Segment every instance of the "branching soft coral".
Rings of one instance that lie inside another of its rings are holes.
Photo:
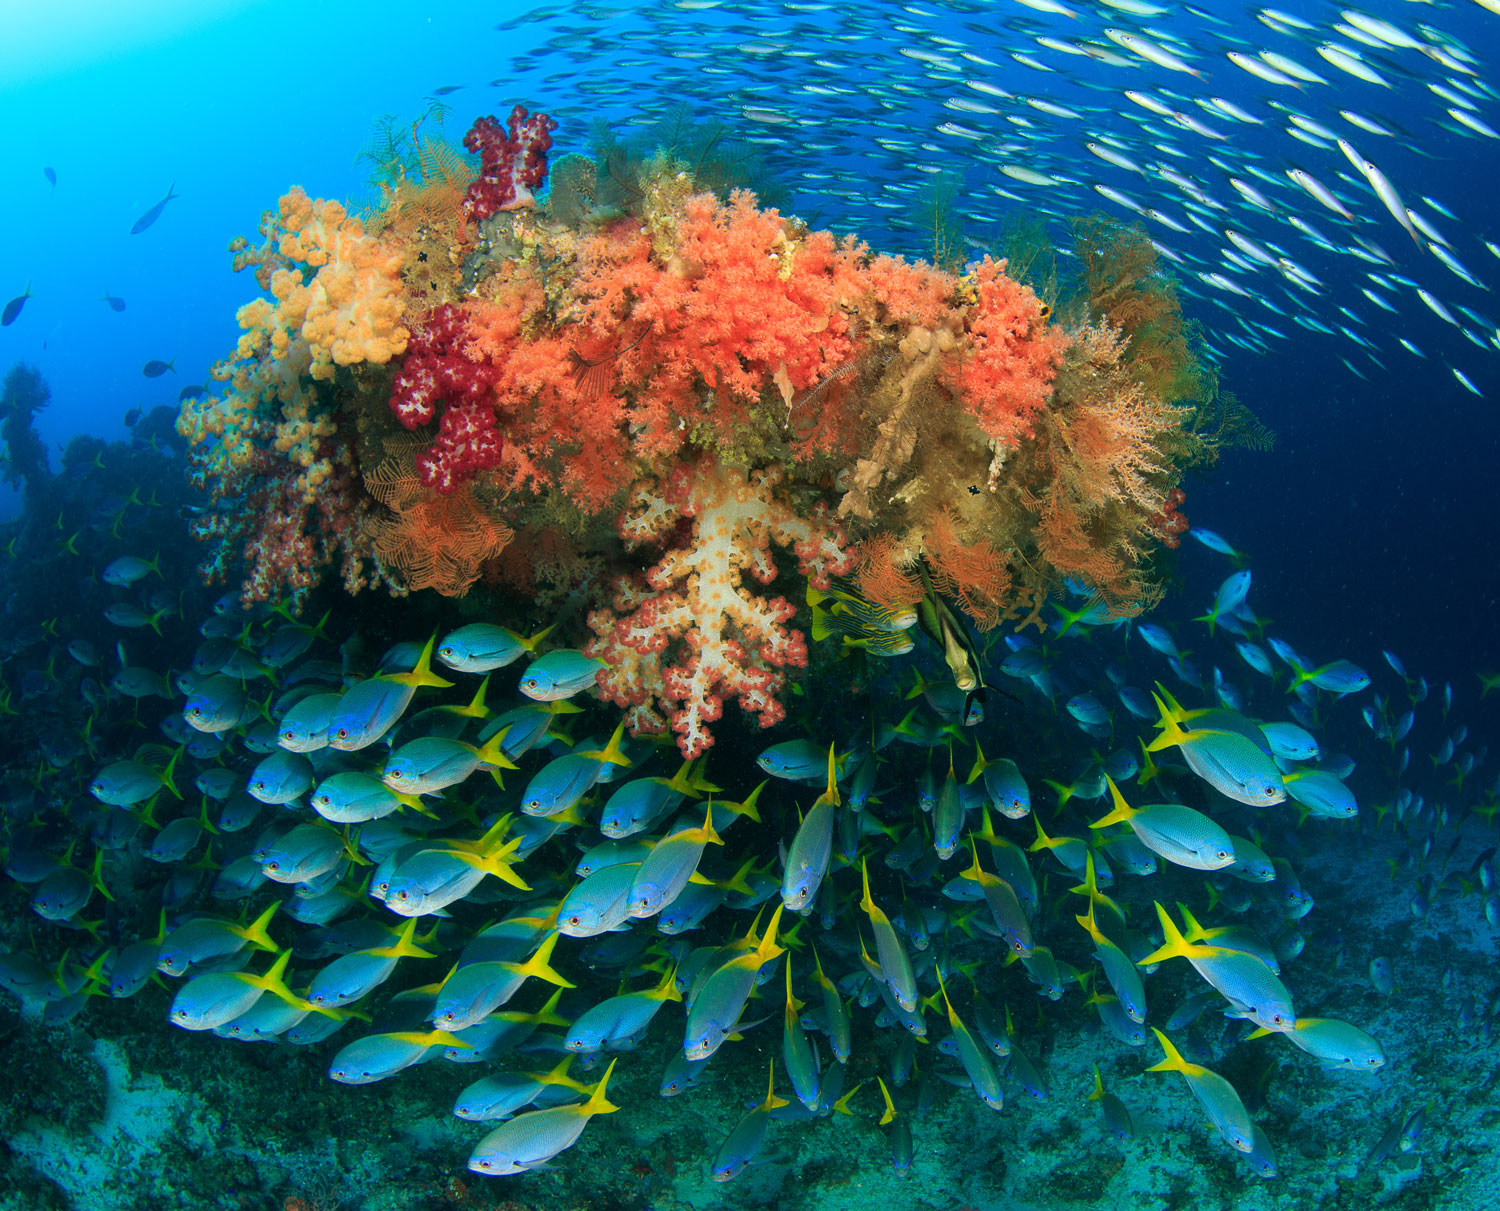
[[[577,283],[584,325],[595,334],[625,330],[636,345],[617,359],[616,377],[630,398],[629,419],[636,456],[649,460],[674,457],[692,431],[705,426],[725,447],[733,443],[764,395],[775,391],[788,408],[796,393],[810,388],[851,359],[856,349],[848,314],[839,304],[865,293],[852,245],[839,246],[828,233],[797,233],[773,210],[757,210],[752,196],[739,191],[726,207],[709,194],[688,197],[675,221],[671,249],[665,260],[653,255],[653,242],[640,225],[622,225],[583,247]]]
[[[1173,471],[1162,444],[1187,418],[1189,411],[1150,396],[1125,360],[1125,341],[1120,329],[1101,323],[1087,325],[1078,334],[1069,387],[1075,398],[1053,413],[1061,443],[1070,457],[1057,457],[1059,480],[1086,512],[1096,511],[1109,501],[1116,501],[1143,518],[1162,511]]]
[[[911,606],[922,600],[925,590],[915,568],[915,559],[903,553],[893,534],[879,532],[861,543],[858,551],[859,561],[854,574],[855,583],[861,595],[874,604],[889,607]]]
[[[745,573],[767,585],[778,575],[769,551],[773,543],[794,549],[801,573],[816,587],[826,588],[830,577],[851,571],[855,558],[844,549],[843,535],[820,503],[807,519],[797,515],[777,492],[783,474],[774,467],[747,475],[708,458],[679,466],[662,486],[637,485],[620,529],[628,545],[639,546],[668,540],[687,521],[691,532],[644,575],[644,582],[624,581],[612,609],[595,612],[589,622],[597,637],[587,651],[606,662],[598,678],[601,695],[627,709],[634,731],[664,731],[669,720],[683,754],[695,757],[713,742],[708,725],[721,716],[725,698],[734,698],[766,728],[786,714],[777,696],[785,685],[784,667],[806,665],[807,653],[803,634],[786,626],[796,609],[782,597],[767,600],[748,591],[741,582]]]
[[[363,225],[337,202],[311,199],[299,188],[293,188],[279,202],[279,233],[263,223],[262,230],[276,244],[284,266],[271,274],[270,290],[278,302],[278,322],[290,338],[305,341],[312,354],[309,372],[316,379],[332,379],[335,367],[364,362],[383,364],[404,351],[409,333],[401,325],[400,258],[364,232]]]
[[[926,556],[935,590],[956,600],[981,631],[992,629],[1012,607],[1011,576],[1005,555],[985,538],[965,542],[959,535],[953,517],[944,511],[933,517],[926,536]]]
[[[1037,443],[1039,516],[1038,545],[1042,556],[1061,575],[1083,581],[1120,612],[1137,612],[1158,593],[1139,567],[1150,543],[1164,539],[1164,521],[1177,472],[1164,450],[1191,412],[1152,395],[1137,378],[1121,330],[1101,320],[1079,330],[1060,378],[1057,405],[1047,414],[1047,427]]]
[[[938,319],[954,281],[934,269],[885,257],[869,260],[862,245],[821,232],[804,232],[740,192],[726,206],[707,194],[688,197],[671,217],[669,240],[647,223],[625,219],[579,243],[564,296],[551,308],[539,272],[529,261],[490,284],[491,298],[437,308],[419,325],[393,387],[391,405],[407,428],[443,418],[438,440],[421,465],[424,482],[447,487],[493,469],[514,489],[559,487],[586,512],[599,511],[644,469],[661,470],[694,442],[737,452],[762,422],[794,441],[802,458],[846,447],[858,430],[857,420],[836,413],[847,393],[827,387],[850,370],[875,326]]]
[[[478,118],[464,138],[464,148],[481,156],[481,166],[477,179],[470,184],[463,202],[464,210],[477,221],[501,211],[535,206],[535,191],[541,187],[547,175],[547,154],[552,144],[551,134],[557,127],[556,121],[546,114],[530,115],[524,106],[515,104],[504,128],[492,115]]]

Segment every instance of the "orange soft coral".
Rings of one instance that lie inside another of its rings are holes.
[[[778,390],[786,403],[850,360],[855,348],[847,315],[838,303],[864,293],[853,256],[825,233],[800,238],[774,210],[758,210],[751,194],[737,192],[726,206],[709,194],[688,198],[678,219],[674,255],[666,266],[652,259],[650,241],[639,226],[627,223],[583,246],[576,287],[585,300],[583,320],[591,335],[631,346],[618,355],[616,375],[631,397],[632,444],[640,457],[654,459],[675,456],[692,428],[705,423],[727,444],[746,423],[749,412],[769,390]]]
[[[979,295],[968,321],[969,344],[957,366],[953,383],[990,441],[1013,447],[1018,438],[1030,431],[1032,417],[1045,406],[1068,339],[1062,331],[1047,324],[1044,308],[1031,289],[1005,275],[1006,262],[985,257],[973,271]]]
[[[944,510],[933,518],[926,537],[926,553],[933,587],[938,592],[956,600],[981,631],[992,629],[1013,604],[1012,579],[1006,558],[988,539],[980,538],[967,542],[961,539],[954,516]]]
[[[913,606],[924,598],[925,590],[915,568],[915,560],[901,551],[894,534],[878,532],[859,545],[859,562],[853,576],[860,595],[874,604],[887,607]]]

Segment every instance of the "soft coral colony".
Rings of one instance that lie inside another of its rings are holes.
[[[240,345],[214,372],[224,390],[186,405],[180,423],[212,505],[198,523],[214,578],[241,566],[246,601],[306,590],[335,562],[351,592],[371,584],[463,594],[476,582],[593,590],[591,653],[604,660],[599,693],[626,708],[636,730],[674,730],[685,754],[701,753],[728,698],[769,726],[781,717],[787,670],[807,663],[793,572],[816,587],[848,574],[871,601],[910,604],[927,579],[985,629],[1004,619],[1028,621],[1064,586],[1096,594],[1118,613],[1138,612],[1157,592],[1153,550],[1180,534],[1181,470],[1215,452],[1204,418],[1213,386],[1191,357],[1174,297],[1155,272],[1144,235],[1084,228],[1086,276],[1066,297],[1039,273],[1044,298],[988,255],[962,271],[880,254],[762,206],[747,190],[709,191],[670,149],[627,164],[621,150],[562,159],[545,194],[554,121],[516,106],[506,123],[480,118],[463,142],[480,163],[415,128],[386,171],[383,203],[363,219],[294,188],[262,222],[259,248],[237,240],[235,261],[269,293],[242,308]]]

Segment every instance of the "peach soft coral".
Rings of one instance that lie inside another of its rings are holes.
[[[804,519],[779,495],[782,473],[775,467],[747,474],[708,457],[679,465],[660,487],[643,483],[634,488],[620,531],[629,546],[669,541],[686,522],[691,531],[640,579],[622,581],[612,610],[597,611],[589,620],[597,637],[587,651],[606,662],[598,677],[601,696],[625,708],[634,732],[676,731],[683,755],[694,758],[714,742],[707,725],[720,718],[726,698],[734,698],[766,728],[780,721],[786,713],[777,696],[785,685],[784,668],[805,666],[808,652],[803,634],[786,626],[796,609],[782,597],[768,599],[753,594],[743,584],[744,573],[767,585],[778,575],[771,554],[772,543],[794,549],[800,572],[816,587],[827,588],[831,576],[849,573],[856,559],[821,503]]]

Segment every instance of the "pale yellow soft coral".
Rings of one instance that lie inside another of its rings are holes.
[[[382,364],[404,352],[410,332],[400,323],[402,313],[400,271],[403,259],[364,233],[363,224],[336,202],[310,199],[300,187],[294,187],[278,204],[282,231],[278,250],[283,258],[298,268],[281,269],[272,274],[271,291],[278,303],[279,317],[287,332],[299,335],[312,350],[311,375],[317,379],[332,379],[335,367],[365,362]],[[302,266],[317,270],[308,281]],[[278,355],[275,337],[271,353]]]
[[[258,265],[257,275],[272,297],[251,300],[236,315],[242,330],[233,358],[215,368],[215,377],[230,384],[223,396],[187,402],[177,427],[196,447],[213,442],[203,457],[221,479],[265,471],[268,454],[292,464],[291,495],[310,501],[333,472],[323,448],[336,429],[325,405],[316,398],[316,382],[332,380],[338,366],[387,362],[405,351],[409,333],[401,324],[401,256],[387,251],[337,202],[311,198],[295,186],[261,222],[265,242],[257,253],[237,259],[237,266]]]

